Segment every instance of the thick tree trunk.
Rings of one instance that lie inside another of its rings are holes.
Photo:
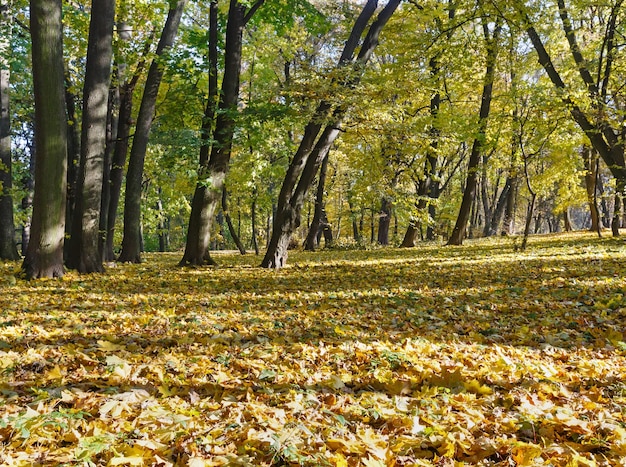
[[[11,130],[9,106],[10,102],[9,91],[10,67],[7,59],[10,53],[10,34],[9,5],[6,0],[1,0],[0,5],[0,259],[11,260],[19,259],[15,238],[15,228],[13,206],[13,199],[11,194],[12,184],[12,166],[10,128]]]
[[[77,200],[71,232],[69,255],[67,259],[67,266],[81,273],[104,272],[100,250],[100,213],[102,202],[102,193],[107,133],[108,102],[111,74],[113,28],[115,12],[115,0],[94,0],[92,4],[83,98],[81,145],[81,152],[77,188]]]
[[[199,178],[194,194],[184,255],[180,262],[180,266],[214,264],[209,252],[211,231],[216,210],[222,197],[222,192],[227,172],[229,167],[235,123],[232,113],[237,106],[239,95],[243,37],[243,29],[253,14],[262,5],[263,0],[258,1],[248,9],[237,0],[231,0],[230,5],[226,33],[224,74],[219,104],[220,111],[217,115],[213,135],[215,143],[211,148],[210,157],[206,158],[209,147],[209,130],[212,125],[212,116],[210,110],[206,111],[203,127],[203,144],[201,152]],[[210,57],[210,68],[215,74],[217,57]],[[211,109],[212,94],[216,92],[209,88],[209,101],[206,108]],[[211,30],[216,30],[217,25],[212,22]],[[210,44],[209,49],[213,51],[215,46]]]
[[[493,85],[498,48],[498,38],[500,30],[499,23],[491,36],[489,32],[489,27],[485,20],[483,27],[485,39],[487,43],[486,69],[480,110],[479,115],[479,126],[477,136],[474,140],[468,166],[468,173],[462,201],[457,220],[451,236],[447,245],[462,245],[475,196],[477,183],[477,172],[481,158],[481,151],[486,132],[492,97]]]
[[[299,147],[289,167],[280,192],[277,210],[274,220],[272,234],[265,257],[260,267],[279,269],[286,264],[290,240],[292,235],[300,225],[300,215],[307,193],[323,159],[327,154],[339,133],[339,127],[347,109],[341,105],[334,107],[330,102],[322,101],[319,105],[315,114],[306,127]],[[359,82],[363,71],[378,43],[378,38],[383,28],[402,0],[390,0],[370,27],[356,59],[353,58],[360,39],[377,7],[377,0],[368,0],[356,21],[338,64],[339,68],[352,67],[352,71],[344,80],[337,84],[346,88],[354,88]],[[326,126],[316,143],[317,136],[325,122]]]
[[[141,207],[142,187],[144,164],[150,132],[156,109],[156,101],[163,73],[162,66],[156,58],[150,66],[138,115],[136,129],[130,155],[126,183],[124,214],[124,232],[121,251],[118,261],[137,263],[142,261],[141,252]],[[156,50],[157,58],[173,45],[179,26],[186,0],[178,0],[175,4],[172,2],[164,28]]]
[[[328,153],[322,163],[320,171],[316,196],[314,213],[304,245],[304,249],[308,251],[314,251],[319,244],[319,234],[323,231],[322,220],[324,216],[324,194],[326,177],[329,158]]]
[[[58,277],[63,276],[63,246],[64,240],[66,199],[67,141],[64,94],[62,16],[61,0],[30,0],[30,27],[32,42],[32,55],[35,104],[35,131],[37,159],[35,173],[35,187],[31,235],[22,268],[27,278]]]

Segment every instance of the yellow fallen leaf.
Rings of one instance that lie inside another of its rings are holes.
[[[536,465],[536,459],[541,456],[542,452],[542,448],[540,446],[533,444],[519,442],[513,449],[512,456],[518,466],[529,466]]]
[[[98,340],[97,342],[100,349],[106,352],[114,352],[123,350],[126,348],[122,345],[119,345],[109,341],[103,340]]]
[[[116,466],[121,465],[142,466],[144,463],[144,456],[121,456],[119,457],[114,457],[109,461],[109,465]]]
[[[47,372],[45,376],[45,379],[49,381],[60,380],[62,380],[64,376],[64,372],[63,371],[58,364],[53,369]]]

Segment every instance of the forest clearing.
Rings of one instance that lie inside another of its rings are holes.
[[[217,255],[219,267],[179,268],[177,254],[147,254],[143,264],[119,264],[102,274],[81,275],[71,270],[61,278],[26,281],[18,277],[19,262],[0,262],[0,464],[8,466],[55,465],[206,466],[229,465],[381,466],[526,465],[597,466],[626,465],[626,278],[623,273],[626,251],[623,238],[599,238],[592,233],[531,236],[527,251],[516,251],[514,238],[476,239],[456,248],[424,243],[414,249],[330,250],[291,253],[290,265],[277,271],[260,268],[258,255]]]

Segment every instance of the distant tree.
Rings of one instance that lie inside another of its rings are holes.
[[[561,71],[556,67],[548,50],[530,15],[527,5],[517,1],[513,4],[521,17],[521,23],[536,51],[539,62],[557,91],[559,96],[569,111],[571,116],[588,138],[591,144],[608,167],[616,181],[616,190],[614,214],[611,225],[613,235],[618,236],[624,210],[624,201],[626,190],[626,161],[624,149],[626,144],[626,128],[623,124],[622,109],[626,100],[623,94],[623,75],[614,76],[621,70],[615,65],[621,45],[617,37],[621,35],[619,29],[623,0],[619,0],[598,6],[597,13],[602,16],[601,22],[605,24],[601,29],[604,33],[600,40],[601,45],[592,52],[598,55],[590,60],[584,53],[577,30],[573,24],[569,6],[562,0],[558,0],[557,5],[562,28],[579,78],[575,86],[564,80]],[[579,93],[579,88],[585,92]]]
[[[36,166],[35,171],[35,187],[31,233],[30,239],[22,267],[27,278],[58,277],[63,276],[63,252],[65,220],[67,144],[64,91],[62,20],[62,0],[30,0],[30,27],[32,42],[32,55],[35,109]]]
[[[491,32],[488,19],[483,19],[483,31],[486,44],[486,57],[484,82],[479,116],[477,136],[474,140],[467,170],[468,172],[461,205],[455,226],[448,242],[449,245],[462,245],[476,192],[479,165],[481,160],[481,153],[485,137],[492,99],[496,62],[498,51],[498,38],[502,27],[497,21]]]

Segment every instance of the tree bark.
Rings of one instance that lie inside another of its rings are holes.
[[[71,232],[69,255],[67,259],[67,266],[81,273],[104,272],[100,250],[100,213],[102,201],[102,193],[107,132],[108,103],[111,74],[113,28],[115,12],[115,0],[93,0],[92,5],[83,96],[81,150],[77,189],[77,199]]]
[[[582,152],[585,170],[585,174],[584,178],[587,197],[587,203],[589,208],[591,220],[591,225],[589,230],[596,233],[600,228],[600,219],[599,210],[596,201],[596,194],[597,188],[596,184],[597,176],[597,166],[595,158],[596,153],[593,149],[587,146],[584,146]]]
[[[66,236],[70,237],[77,195],[77,186],[78,172],[80,157],[80,142],[81,138],[80,125],[78,118],[78,113],[76,108],[80,98],[74,88],[69,71],[65,68],[64,77],[64,92],[67,117],[67,184],[66,207],[66,219],[65,224]],[[69,243],[65,241],[64,248],[64,258],[68,257],[68,251]]]
[[[111,173],[113,156],[115,152],[116,141],[119,125],[119,118],[120,98],[119,85],[111,83],[109,93],[109,101],[106,128],[106,145],[104,159],[104,164],[102,190],[102,196],[100,212],[99,233],[99,248],[102,261],[108,261],[105,250],[108,222],[109,206],[111,202]],[[119,78],[116,71],[114,79],[119,82]]]
[[[498,52],[498,39],[501,26],[497,24],[492,35],[489,31],[486,21],[482,24],[487,47],[486,68],[481,103],[477,136],[474,140],[468,166],[468,173],[461,206],[454,229],[447,245],[462,245],[475,196],[477,183],[477,171],[480,163],[482,146],[486,134],[487,124],[491,104],[496,61]]]
[[[151,127],[156,111],[156,101],[163,74],[163,67],[156,58],[150,66],[138,115],[136,129],[130,155],[126,183],[124,214],[124,232],[121,252],[118,260],[122,262],[138,263],[142,261],[141,216],[141,204],[143,173],[146,153]],[[178,0],[175,4],[172,2],[164,28],[156,50],[157,57],[162,56],[164,52],[173,45],[179,26],[186,0]]]
[[[62,16],[62,7],[61,0],[30,0],[30,27],[32,42],[32,54],[35,107],[35,140],[36,154],[35,184],[31,236],[22,267],[27,278],[58,277],[63,276],[63,250],[65,222],[66,194],[67,144],[64,93]]]
[[[320,171],[316,196],[314,213],[305,242],[304,249],[308,251],[314,251],[319,244],[319,235],[322,231],[323,228],[322,221],[325,217],[324,200],[324,194],[326,177],[329,158],[328,153],[322,163]]]
[[[21,181],[21,186],[24,193],[20,204],[22,212],[27,212],[32,210],[34,190],[35,166],[35,154],[34,143],[30,149],[30,153],[28,170],[22,178]],[[32,220],[32,215],[24,221],[21,238],[21,254],[25,256],[30,239]]]
[[[256,219],[257,219],[256,197],[256,193],[253,193],[253,197],[251,207],[251,226],[252,242],[255,253],[255,255],[259,255],[260,252],[259,249],[257,237],[257,223]]]
[[[7,0],[1,0],[0,5],[0,259],[9,260],[18,260],[19,256],[15,240],[15,229],[12,193],[12,171],[11,138],[10,132],[11,128],[9,107],[10,103],[10,84],[10,66],[8,60],[10,53],[10,27],[9,4]]]
[[[510,194],[513,189],[514,182],[514,178],[509,174],[500,195],[492,216],[488,233],[489,236],[497,235],[498,232],[506,213],[508,201],[510,197]]]
[[[227,198],[228,194],[226,186],[224,184],[222,194],[222,210],[230,233],[241,255],[245,255],[246,251],[233,224],[232,219],[229,212]]]
[[[304,134],[299,147],[288,169],[280,192],[276,214],[274,218],[272,235],[261,267],[277,269],[282,268],[286,264],[290,239],[300,224],[301,211],[308,191],[321,163],[339,134],[339,127],[347,110],[342,104],[335,108],[330,102],[321,101],[314,115],[305,128]],[[390,0],[369,28],[356,60],[353,58],[360,39],[377,7],[377,0],[368,0],[356,21],[338,64],[338,68],[353,67],[348,77],[338,84],[347,89],[352,89],[359,83],[364,68],[376,47],[380,33],[402,0]],[[317,140],[316,138],[325,122],[326,126]]]

